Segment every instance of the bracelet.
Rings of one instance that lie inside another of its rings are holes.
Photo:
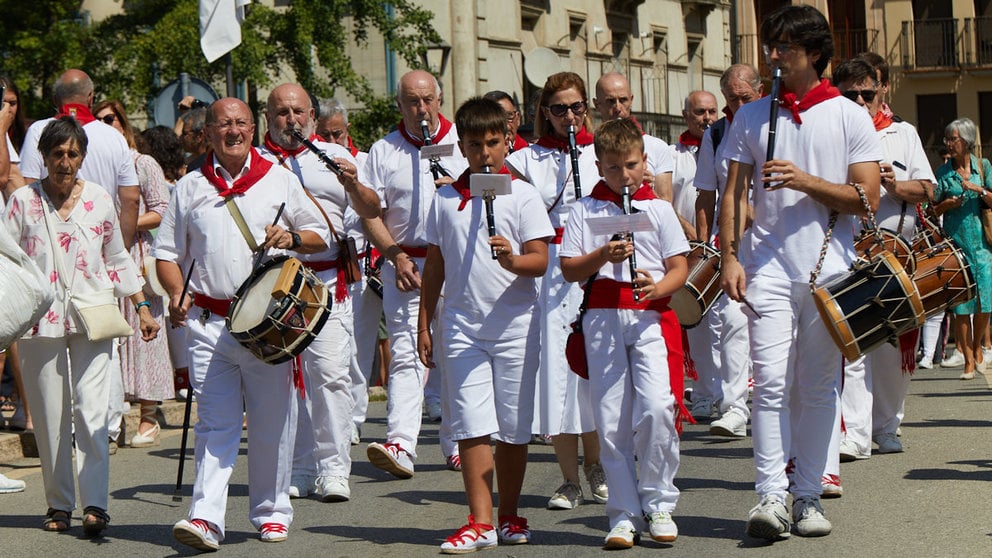
[[[135,310],[139,312],[142,307],[146,307],[149,308],[149,312],[151,306],[150,302],[146,300],[141,301],[135,304]]]

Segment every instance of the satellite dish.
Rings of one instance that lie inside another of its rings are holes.
[[[190,77],[187,73],[180,73],[179,79],[174,80],[162,88],[151,103],[154,122],[157,125],[173,126],[178,118],[178,103],[186,96],[191,95],[208,104],[220,98],[209,84],[199,79]]]
[[[554,74],[562,71],[561,63],[561,59],[555,52],[548,48],[542,47],[537,47],[525,56],[524,65],[524,72],[527,79],[530,83],[536,87],[543,87],[550,76]]]

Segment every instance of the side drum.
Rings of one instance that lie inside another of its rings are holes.
[[[921,297],[926,318],[942,313],[952,306],[969,301],[975,296],[975,283],[967,260],[964,254],[951,239],[946,239],[939,243],[928,247],[919,246],[921,249],[914,254],[916,261],[916,271],[913,275],[912,279]]]
[[[916,287],[896,258],[890,252],[881,252],[866,263],[857,265],[848,275],[837,278],[816,289],[813,294],[816,305],[831,337],[847,359],[853,360],[885,342],[895,342],[900,334],[923,325],[924,321],[923,305]]]
[[[302,265],[298,259],[287,256],[279,256],[267,262],[254,271],[238,290],[233,300],[226,322],[227,329],[236,340],[262,361],[271,364],[286,362],[302,352],[314,339],[327,320],[331,302],[324,284],[314,273]]]
[[[709,244],[697,241],[689,241],[691,249],[687,257],[689,272],[686,285],[671,296],[670,306],[675,312],[681,325],[689,328],[699,324],[706,313],[723,293],[719,283],[720,253]]]
[[[855,241],[855,248],[858,258],[864,262],[869,262],[883,251],[887,251],[896,257],[898,261],[910,276],[915,270],[915,262],[912,247],[900,235],[888,229],[881,228],[877,230],[881,237],[881,244],[871,231],[864,231]]]

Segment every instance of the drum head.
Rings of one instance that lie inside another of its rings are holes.
[[[230,317],[230,330],[235,333],[247,331],[263,322],[267,316],[271,313],[278,301],[273,298],[271,294],[281,270],[281,262],[277,265],[270,265],[277,260],[271,260],[256,272],[241,288],[236,301],[232,306]]]

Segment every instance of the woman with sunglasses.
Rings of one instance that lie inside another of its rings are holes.
[[[541,336],[542,356],[536,391],[534,431],[539,434],[550,435],[564,480],[548,502],[548,509],[573,509],[583,501],[578,470],[578,441],[581,436],[584,452],[584,469],[595,501],[605,504],[608,494],[605,475],[599,462],[599,444],[589,401],[587,381],[571,373],[565,359],[566,340],[582,299],[581,285],[564,282],[558,260],[562,232],[569,212],[576,198],[576,181],[585,196],[600,179],[593,147],[592,123],[588,111],[586,88],[581,77],[571,72],[561,72],[548,77],[541,94],[534,125],[538,141],[526,148],[513,152],[505,161],[513,174],[537,186],[557,235],[549,246],[549,265],[541,286],[541,306],[545,312]],[[569,147],[569,127],[574,127],[578,158],[579,177],[574,176]]]
[[[158,402],[175,397],[172,366],[168,349],[167,336],[160,336],[148,343],[141,342],[135,335],[120,344],[120,353],[124,390],[123,396],[141,401],[141,418],[137,432],[130,440],[131,447],[150,447],[158,444],[159,427],[156,415]],[[139,153],[136,148],[135,134],[129,123],[126,111],[120,101],[108,100],[95,105],[92,112],[96,118],[113,127],[124,136],[130,148],[137,173],[141,196],[135,241],[131,249],[131,257],[141,269],[145,255],[149,254],[153,237],[150,231],[157,228],[168,205],[169,195],[168,184],[161,168],[153,157]],[[154,295],[146,286],[146,292],[152,316],[164,328],[162,297]],[[128,305],[124,305],[124,315],[136,331],[137,315]],[[118,405],[118,401],[112,401],[112,406]]]
[[[975,298],[952,308],[955,337],[965,357],[965,362],[961,380],[973,380],[976,371],[985,369],[982,343],[992,310],[992,253],[984,237],[980,215],[981,208],[992,207],[992,166],[987,159],[972,155],[977,136],[976,125],[969,118],[960,118],[946,125],[944,141],[951,159],[936,170],[937,184],[934,194],[934,211],[943,217],[943,229],[963,250],[975,279],[977,290]]]

